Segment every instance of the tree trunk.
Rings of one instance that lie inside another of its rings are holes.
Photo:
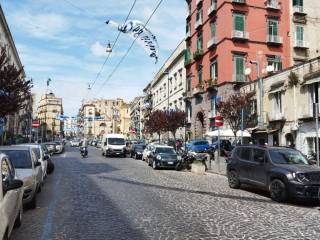
[[[174,146],[175,150],[177,150],[176,143],[176,131],[171,131],[172,134],[174,139]]]
[[[160,140],[161,134],[162,133],[158,132],[158,139],[160,145]]]

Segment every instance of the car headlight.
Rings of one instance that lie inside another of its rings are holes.
[[[177,156],[177,160],[181,161],[180,160],[182,159],[181,156]]]
[[[137,154],[141,154],[141,152],[137,152]]]
[[[156,159],[159,160],[161,160],[161,156],[159,155],[157,155]]]
[[[297,181],[302,182],[308,182],[309,180],[306,175],[307,174],[301,173],[293,173],[293,176]]]

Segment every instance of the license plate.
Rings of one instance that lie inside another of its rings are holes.
[[[172,162],[168,162],[168,164],[172,165],[174,163]]]

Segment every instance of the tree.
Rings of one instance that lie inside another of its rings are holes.
[[[172,134],[174,138],[175,143],[176,141],[176,133],[177,129],[184,126],[185,122],[185,112],[180,110],[171,110],[165,112],[166,119],[165,128],[166,131],[170,131]]]
[[[218,103],[217,108],[218,111],[225,121],[230,127],[236,139],[236,134],[241,128],[241,113],[242,109],[243,109],[249,105],[252,94],[232,94],[226,101],[222,101]]]
[[[32,86],[32,80],[25,80],[23,77],[23,68],[19,69],[11,63],[9,58],[4,47],[1,47],[0,58],[0,117],[4,117],[7,115],[13,114],[22,109],[26,107],[29,103],[30,98],[31,94],[30,90]]]
[[[151,133],[149,134],[157,133],[159,137],[159,143],[161,134],[165,129],[166,123],[166,116],[164,111],[158,110],[156,110],[152,112],[151,113],[145,123],[145,128],[146,132]]]

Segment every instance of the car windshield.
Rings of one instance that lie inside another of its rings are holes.
[[[156,148],[156,153],[172,154],[175,154],[175,152],[173,148]]]
[[[28,150],[0,150],[0,152],[1,152],[7,155],[15,168],[32,168],[32,164],[29,152]]]
[[[135,148],[135,150],[144,150],[145,148],[145,146],[143,145],[137,145],[133,148]]]
[[[122,138],[108,138],[107,141],[108,139],[108,144],[111,145],[125,145],[125,140]]]
[[[193,145],[208,145],[208,141],[196,141],[198,142],[194,142]]]
[[[308,162],[306,158],[298,151],[291,149],[274,149],[270,150],[270,155],[272,162],[274,162],[276,164],[299,164],[308,165]]]

